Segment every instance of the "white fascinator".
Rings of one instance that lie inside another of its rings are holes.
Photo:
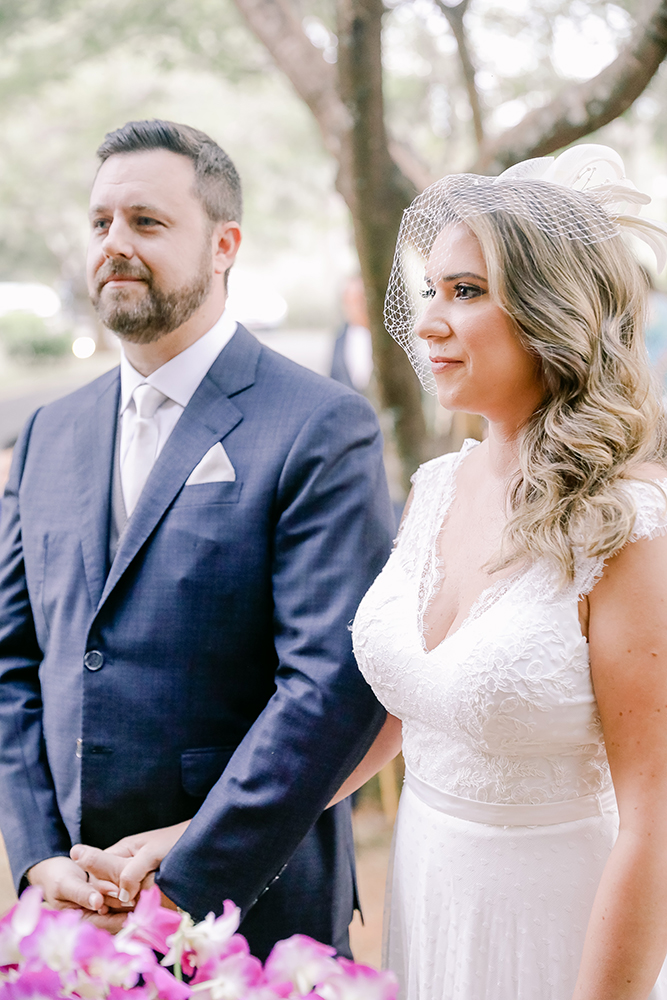
[[[423,345],[414,338],[414,328],[424,307],[424,271],[437,236],[448,225],[485,214],[500,212],[525,218],[556,240],[565,238],[591,245],[627,233],[643,241],[655,254],[658,270],[662,270],[667,262],[667,225],[638,216],[641,208],[650,203],[651,198],[638,190],[626,176],[622,159],[612,148],[596,144],[582,144],[569,149],[558,156],[529,159],[513,166],[496,177],[468,174],[449,174],[423,191],[404,212],[385,304],[385,321],[388,332],[404,347],[426,391],[435,392],[434,380],[426,361]]]

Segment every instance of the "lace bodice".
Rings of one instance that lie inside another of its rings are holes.
[[[485,591],[457,630],[428,652],[423,641],[423,613],[439,582],[436,548],[439,530],[455,492],[457,467],[476,442],[467,442],[458,455],[447,454],[422,466],[414,476],[414,498],[390,559],[359,607],[353,627],[354,649],[360,669],[387,710],[403,720],[403,751],[408,768],[425,781],[450,794],[484,801],[522,804],[557,801],[602,791],[611,784],[600,722],[591,680],[587,642],[581,632],[578,615],[579,596],[589,592],[603,571],[603,560],[578,557],[574,582],[563,590],[545,558],[508,578],[502,579]],[[639,482],[628,482],[638,511],[632,541],[667,532],[667,511],[656,488]]]

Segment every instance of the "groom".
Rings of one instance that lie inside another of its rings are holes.
[[[91,298],[103,322],[121,337],[121,367],[34,414],[21,435],[3,505],[0,538],[0,821],[17,887],[39,883],[49,905],[97,909],[101,902],[68,852],[78,841],[102,849],[127,836],[168,828],[156,881],[167,898],[199,919],[231,897],[243,910],[243,931],[260,958],[276,939],[301,931],[346,950],[354,897],[353,850],[348,803],[322,810],[373,740],[385,716],[353,663],[348,623],[387,556],[392,528],[377,421],[361,397],[288,361],[261,345],[225,311],[227,277],[240,243],[241,194],[237,172],[226,154],[205,134],[173,122],[131,122],[104,139],[91,199],[88,277]]]

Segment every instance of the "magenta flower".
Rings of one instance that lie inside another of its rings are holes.
[[[22,954],[30,961],[46,966],[56,972],[67,974],[75,970],[74,952],[82,927],[82,912],[73,908],[57,911],[43,910],[38,924],[34,931],[23,939],[20,946]]]
[[[177,980],[165,969],[156,962],[152,968],[144,973],[144,980],[146,987],[145,1000],[187,1000],[192,994],[190,987],[184,983]]]
[[[124,925],[117,937],[126,944],[128,939],[139,942],[148,946],[161,954],[165,954],[168,950],[167,939],[177,931],[181,922],[181,918],[178,912],[162,907],[160,903],[161,896],[158,886],[154,886],[142,892],[134,911],[130,912]]]
[[[244,1000],[249,990],[262,983],[263,973],[261,962],[245,950],[230,954],[221,960],[215,956],[198,969],[197,973],[192,983],[192,995],[205,1000]]]
[[[87,922],[83,922],[74,950],[74,962],[78,977],[73,983],[74,990],[87,996],[91,995],[93,985],[99,983],[107,987],[112,986],[127,990],[135,986],[144,970],[157,964],[151,950],[145,947],[140,953],[123,951],[122,943],[105,931]],[[102,992],[101,996],[106,998],[106,992]]]
[[[338,961],[338,973],[331,976],[317,988],[317,994],[325,1000],[396,1000],[398,989],[398,982],[393,972],[387,971],[378,971],[366,965],[358,964],[341,957]]]
[[[64,990],[60,978],[57,973],[50,969],[42,967],[33,968],[29,967],[22,970],[17,978],[10,982],[0,983],[0,1000],[51,1000],[69,995]]]
[[[181,964],[187,975],[204,964],[213,956],[223,957],[229,953],[241,950],[249,951],[246,940],[235,934],[240,922],[240,909],[227,899],[223,905],[223,913],[217,919],[211,911],[204,920],[196,925],[186,913],[182,916],[179,928],[168,938],[169,951],[161,963],[166,966]]]
[[[149,994],[145,987],[136,987],[130,990],[125,990],[119,987],[111,987],[106,995],[106,1000],[127,1000],[128,997],[134,1000],[153,1000],[153,996]]]
[[[261,983],[259,985],[249,990],[244,996],[244,1000],[283,1000],[282,994],[277,993],[270,987]]]
[[[22,939],[30,935],[35,931],[42,915],[42,890],[37,886],[27,888],[14,906],[0,921],[0,969],[19,964],[21,957],[19,946]]]
[[[290,992],[303,996],[309,993],[315,986],[328,980],[330,976],[339,973],[338,965],[333,957],[336,953],[335,948],[322,944],[305,935],[296,934],[286,940],[280,941],[273,948],[265,963],[265,978],[268,985],[277,992],[286,995]]]

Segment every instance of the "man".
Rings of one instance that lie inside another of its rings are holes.
[[[391,524],[378,427],[369,405],[358,395],[265,349],[225,312],[226,278],[240,244],[240,185],[232,161],[207,135],[184,126],[157,121],[129,123],[104,139],[91,199],[88,278],[91,297],[103,322],[121,337],[121,368],[35,413],[18,442],[3,507],[0,547],[0,767],[1,823],[17,887],[39,883],[49,904],[98,910],[97,920],[114,928],[123,917],[108,912],[84,872],[68,855],[75,843],[106,849],[122,838],[159,829],[157,882],[167,898],[199,919],[231,897],[243,910],[243,929],[260,958],[278,938],[300,931],[332,943],[345,954],[354,895],[350,819],[346,804],[321,812],[373,740],[385,716],[354,666],[347,626],[362,595],[387,558]]]

